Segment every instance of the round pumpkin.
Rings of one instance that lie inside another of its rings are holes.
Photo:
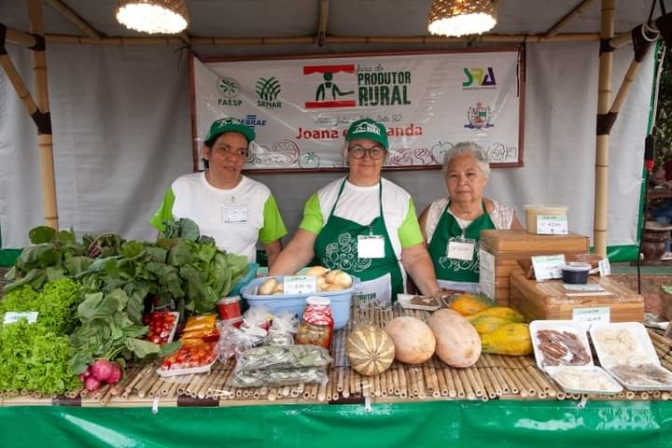
[[[463,368],[468,367],[476,363],[480,356],[482,347],[480,337],[473,325],[466,320],[465,317],[456,311],[449,309],[442,309],[433,313],[429,319],[428,324],[435,336],[437,341],[436,350],[437,356],[445,363],[453,367]]]
[[[387,325],[385,330],[392,339],[395,347],[395,358],[399,361],[409,364],[419,364],[424,362],[431,358],[434,353],[436,346],[436,340],[431,328],[421,320],[410,316],[402,316],[392,319]]]
[[[389,368],[394,360],[395,354],[395,347],[391,339],[385,331],[373,325],[368,324],[357,327],[348,337],[346,344],[346,353],[352,368],[361,374],[367,376],[372,376],[380,374]]]

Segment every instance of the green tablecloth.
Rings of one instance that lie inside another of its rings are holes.
[[[340,447],[344,448],[375,447],[532,447],[536,448],[597,446],[612,447],[672,447],[672,402],[612,401],[589,401],[584,409],[580,409],[575,401],[501,401],[479,402],[457,401],[435,401],[419,403],[374,404],[369,412],[363,405],[275,405],[209,408],[159,408],[156,414],[147,408],[13,407],[0,407],[0,444],[1,448],[44,446],[64,448],[101,446],[120,447],[195,447],[218,446],[236,447],[261,446],[274,448],[285,447]]]

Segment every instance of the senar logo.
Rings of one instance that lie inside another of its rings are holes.
[[[260,98],[257,102],[257,106],[269,109],[276,109],[281,108],[282,104],[281,101],[276,101],[281,91],[281,86],[279,81],[274,77],[269,78],[260,78],[255,85],[255,92]]]
[[[496,88],[496,80],[492,66],[485,69],[482,67],[476,67],[474,68],[463,68],[463,72],[466,78],[462,85],[464,89],[492,89]]]

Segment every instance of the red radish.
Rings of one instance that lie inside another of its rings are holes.
[[[100,358],[91,365],[90,370],[92,375],[99,381],[107,381],[112,373],[112,362],[104,358]]]
[[[85,383],[85,388],[90,391],[94,391],[98,389],[101,385],[101,382],[97,380],[94,376],[90,376],[86,378]]]
[[[116,362],[112,362],[112,371],[110,375],[107,379],[108,384],[114,384],[121,380],[123,376],[123,373],[120,365]]]

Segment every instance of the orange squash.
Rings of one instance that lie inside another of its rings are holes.
[[[449,303],[449,308],[456,311],[464,316],[472,315],[480,312],[488,308],[496,306],[496,303],[484,295],[468,293],[461,293]]]
[[[395,347],[392,340],[384,330],[370,324],[366,324],[358,327],[349,335],[346,344],[346,354],[352,368],[361,374],[367,376],[372,376],[380,374],[389,368],[394,360],[395,356]]]
[[[479,335],[473,325],[468,322],[460,313],[451,309],[441,309],[432,314],[428,321],[428,325],[434,334],[437,342],[436,351],[437,356],[445,363],[453,367],[457,367],[461,368],[468,367],[476,363],[480,356],[481,352],[481,340]]]
[[[424,362],[431,358],[434,353],[436,345],[436,339],[431,329],[422,320],[409,316],[402,316],[392,319],[386,326],[385,330],[392,339],[395,346],[395,358],[399,361],[409,364],[419,364]]]

